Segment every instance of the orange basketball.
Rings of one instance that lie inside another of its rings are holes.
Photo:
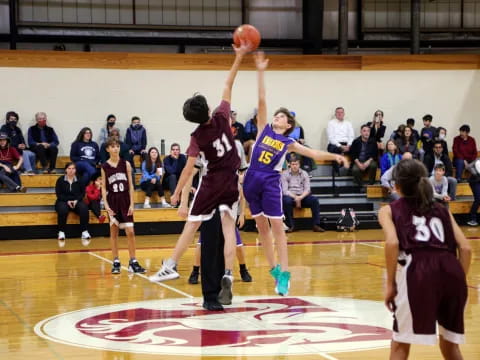
[[[261,38],[259,31],[252,25],[248,24],[243,24],[236,28],[233,35],[233,39],[235,46],[240,46],[242,40],[249,44],[250,52],[256,50],[260,44]]]

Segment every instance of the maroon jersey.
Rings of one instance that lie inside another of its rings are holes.
[[[240,164],[240,158],[237,152],[233,134],[232,134],[229,121],[230,115],[230,104],[223,100],[212,116],[211,122],[208,124],[200,125],[191,135],[191,140],[187,155],[197,157],[200,153],[207,164],[207,176],[209,172],[223,171],[235,173],[239,168]]]
[[[392,219],[395,225],[397,234],[399,241],[399,249],[408,253],[416,249],[426,248],[441,249],[447,250],[455,254],[457,246],[449,213],[445,207],[438,203],[434,203],[431,210],[425,214],[419,214],[414,205],[410,203],[405,197],[395,201],[390,204],[392,211]]]
[[[124,159],[120,159],[116,167],[111,166],[108,161],[102,165],[105,175],[105,183],[107,194],[107,201],[109,206],[115,213],[115,219],[120,223],[133,222],[133,216],[127,216],[130,205],[130,199],[128,175],[126,162]]]

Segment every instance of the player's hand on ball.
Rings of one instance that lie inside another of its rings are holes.
[[[243,40],[242,38],[240,41],[240,46],[235,46],[237,45],[232,44],[232,46],[236,54],[239,55],[243,56],[244,55],[251,51],[251,45]]]

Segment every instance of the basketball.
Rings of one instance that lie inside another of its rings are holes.
[[[256,50],[260,44],[261,38],[259,31],[252,25],[248,24],[243,24],[236,28],[233,35],[233,39],[234,43],[237,47],[241,45],[241,39],[248,43],[251,51]]]

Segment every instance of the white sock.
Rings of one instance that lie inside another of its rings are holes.
[[[166,260],[165,263],[168,267],[172,268],[176,266],[176,262],[172,259],[170,258]]]

